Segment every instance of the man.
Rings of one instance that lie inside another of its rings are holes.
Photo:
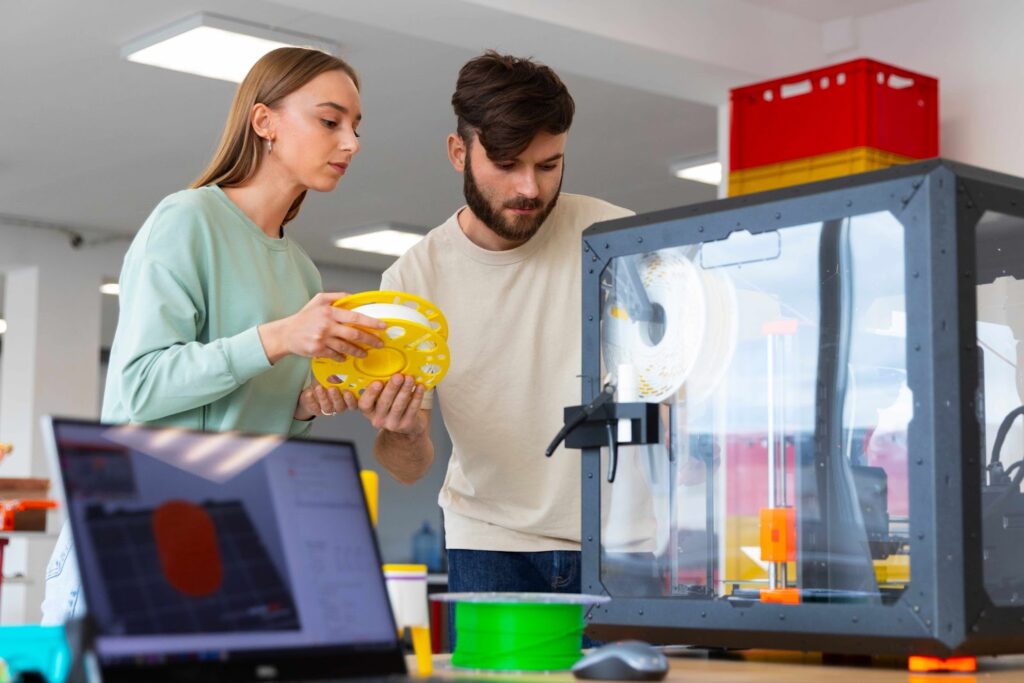
[[[580,403],[581,232],[593,223],[632,215],[629,211],[589,197],[561,193],[567,135],[574,113],[574,101],[554,71],[528,60],[488,52],[462,67],[452,99],[458,130],[447,138],[449,161],[464,177],[465,205],[383,273],[381,289],[417,293],[438,305],[449,321],[450,370],[436,393],[454,447],[438,502],[443,507],[449,562],[449,589],[455,591],[580,592],[580,459],[564,451],[545,459],[544,448],[561,426],[563,406]],[[374,385],[359,398],[359,407],[379,431],[374,455],[396,479],[410,484],[426,474],[435,456],[428,429],[433,399],[414,388],[411,379],[397,376],[384,386]]]

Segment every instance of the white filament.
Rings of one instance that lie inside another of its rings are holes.
[[[354,312],[360,313],[378,319],[400,320],[419,324],[431,329],[432,328],[427,318],[420,312],[410,307],[398,304],[373,303],[360,306],[353,309]]]

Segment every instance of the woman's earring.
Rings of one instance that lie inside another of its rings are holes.
[[[273,144],[273,140],[268,138],[267,143],[267,150],[268,154],[272,154]]]

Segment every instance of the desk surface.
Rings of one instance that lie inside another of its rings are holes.
[[[751,683],[759,681],[783,681],[797,683],[875,683],[934,683],[1019,682],[1024,680],[1024,655],[979,658],[977,674],[912,674],[907,671],[905,660],[890,659],[863,666],[844,664],[822,664],[821,655],[785,652],[752,651],[723,658],[709,658],[702,652],[694,651],[683,655],[669,657],[671,669],[666,681],[670,683]],[[511,674],[498,672],[483,675],[452,670],[449,665],[449,654],[434,657],[434,676],[455,679],[465,676],[498,680],[508,683],[514,681],[545,683],[568,683],[575,680],[570,673],[542,674]],[[415,661],[408,659],[409,671],[415,671]]]

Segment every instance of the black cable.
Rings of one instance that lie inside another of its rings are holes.
[[[616,423],[609,421],[605,423],[608,441],[609,457],[609,467],[607,480],[610,484],[614,481],[617,468],[618,455],[616,433]]]
[[[1007,485],[1005,490],[994,499],[990,501],[983,511],[983,516],[988,517],[1001,509],[1001,505],[1012,493],[1020,491],[1021,484],[1024,480],[1024,460],[1014,462],[1003,471],[1001,460],[1001,450],[1015,419],[1024,414],[1024,406],[1019,406],[1005,416],[998,429],[989,465],[985,468],[989,471],[989,485]],[[1012,479],[1009,474],[1015,470],[1017,470]]]
[[[1003,420],[998,429],[989,465],[990,469],[1000,462],[1001,449],[1014,420],[1018,417],[1024,414],[1024,406],[1019,406],[1010,412]]]
[[[1004,473],[1008,478],[1011,472],[1015,469],[1019,468],[1024,465],[1024,461],[1019,461],[1014,463],[1007,467]]]
[[[1008,482],[1006,488],[1001,491],[1001,493],[988,503],[983,510],[983,517],[987,518],[1001,510],[1002,503],[1014,493],[1019,493],[1022,482],[1024,482],[1024,461],[1019,461],[1014,463],[1002,473],[1002,483]],[[1012,480],[1009,480],[1009,473],[1015,469],[1019,469]],[[1001,470],[1000,464],[996,462],[995,466]]]
[[[585,421],[598,409],[605,404],[613,400],[616,387],[613,383],[609,382],[605,384],[600,394],[588,404],[582,408],[581,412],[563,426],[556,435],[545,451],[545,456],[550,457],[558,447],[572,431]]]

